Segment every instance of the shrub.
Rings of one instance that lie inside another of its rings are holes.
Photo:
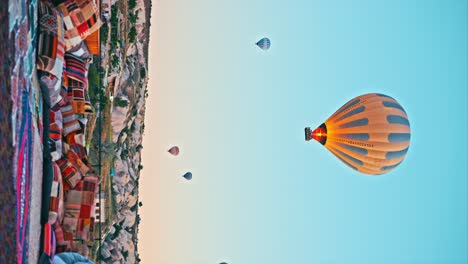
[[[128,158],[128,150],[124,149],[124,151],[123,149],[120,156],[122,160],[124,160]]]
[[[97,71],[96,63],[92,63],[89,68],[88,73],[88,83],[89,91],[90,101],[93,105],[97,102],[99,98],[100,88],[100,86],[101,88],[99,75]]]
[[[108,39],[108,36],[109,28],[107,23],[105,23],[101,26],[100,31],[101,41],[102,43],[106,43]]]
[[[129,13],[129,20],[132,25],[136,23],[138,16],[137,14],[139,13]]]
[[[113,54],[111,60],[111,64],[113,68],[117,68],[119,65],[119,57],[117,55]]]
[[[129,36],[129,41],[130,43],[134,43],[136,39],[137,31],[136,33],[136,28],[134,26],[130,29],[129,33],[128,38]]]
[[[121,98],[122,97],[116,97],[114,100],[114,105],[116,106],[123,107],[127,107],[129,105],[129,101],[126,100]]]
[[[128,8],[131,10],[135,8],[136,6],[136,0],[129,0],[128,4]]]
[[[145,79],[146,75],[146,70],[143,66],[141,69],[140,67],[140,75],[141,79]]]

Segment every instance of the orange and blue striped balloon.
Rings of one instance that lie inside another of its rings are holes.
[[[389,96],[376,93],[372,93],[359,96],[351,100],[343,106],[330,117],[326,121],[313,131],[308,126],[305,130],[306,134],[306,141],[314,139],[323,145],[339,159],[344,163],[355,170],[365,174],[375,175],[382,174],[389,172],[395,168],[404,160],[410,144],[410,135],[411,137],[410,124],[406,112],[403,108],[396,100]]]

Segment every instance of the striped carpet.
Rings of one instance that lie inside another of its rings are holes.
[[[0,16],[1,22],[0,29],[1,39],[7,41],[0,41],[0,60],[2,64],[2,71],[0,77],[0,138],[2,145],[0,152],[0,179],[2,183],[0,187],[0,215],[0,240],[3,244],[0,248],[0,263],[37,263],[39,251],[40,233],[40,212],[42,180],[42,146],[40,137],[42,128],[42,102],[36,76],[35,63],[37,20],[37,0],[28,0],[12,1],[0,0]]]
[[[8,0],[0,0],[0,40],[0,60],[1,64],[0,73],[0,143],[2,147],[0,147],[0,182],[3,184],[0,184],[0,205],[0,241],[2,241],[2,247],[0,247],[0,263],[15,263],[16,235],[10,230],[14,230],[15,224],[15,209],[16,205],[14,189],[13,173],[11,164],[13,159],[12,136],[12,125],[10,115],[12,107],[10,84],[11,84],[10,77],[9,50],[8,25],[9,21],[8,14]]]

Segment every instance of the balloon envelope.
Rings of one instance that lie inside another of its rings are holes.
[[[177,146],[175,146],[171,148],[168,150],[169,153],[175,156],[177,156],[179,153],[179,147]]]
[[[402,106],[394,99],[390,96],[374,93],[359,96],[351,100],[332,115],[322,124],[313,131],[309,128],[305,129],[306,137],[306,141],[314,139],[323,145],[339,159],[344,163],[353,169],[365,174],[375,175],[382,174],[389,172],[395,168],[404,160],[410,144],[410,138],[411,134],[409,121],[406,113]]]
[[[183,177],[187,180],[191,180],[192,178],[192,173],[190,172],[188,172],[184,174]]]
[[[263,38],[259,40],[256,44],[257,46],[263,50],[268,50],[270,48],[271,44],[271,42],[269,38]]]

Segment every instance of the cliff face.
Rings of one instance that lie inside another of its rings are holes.
[[[115,153],[114,166],[114,176],[112,180],[113,195],[116,202],[116,218],[113,222],[113,226],[107,234],[102,244],[100,259],[101,263],[135,263],[139,262],[137,247],[139,218],[138,213],[138,188],[141,166],[141,160],[142,138],[144,129],[145,104],[147,81],[147,50],[149,38],[149,23],[146,23],[151,11],[150,1],[138,0],[133,10],[137,17],[136,21],[133,25],[136,30],[136,39],[126,47],[124,63],[118,76],[119,84],[114,91],[114,99],[111,118],[113,140]]]

